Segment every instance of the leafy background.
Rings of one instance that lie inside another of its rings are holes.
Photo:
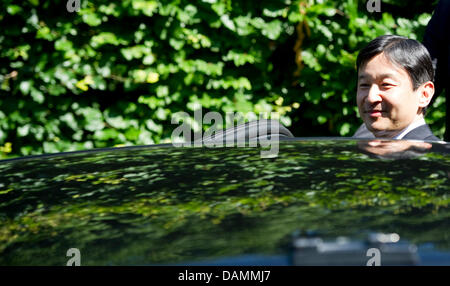
[[[0,82],[0,158],[104,147],[170,142],[175,125],[170,122],[175,113],[182,111],[191,114],[202,106],[204,111],[255,113],[278,112],[281,121],[297,136],[351,136],[361,123],[355,105],[356,76],[355,63],[358,50],[378,35],[397,34],[421,40],[435,3],[424,1],[381,0],[381,13],[368,13],[365,1],[297,0],[272,1],[186,0],[161,1],[127,0],[122,1],[82,0],[80,12],[69,13],[66,8],[67,0],[3,0],[0,4]],[[436,135],[442,137],[444,130],[444,96],[438,96],[426,118]],[[200,130],[190,119],[193,129]]]

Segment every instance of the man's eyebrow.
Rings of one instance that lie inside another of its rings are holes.
[[[385,73],[383,74],[377,75],[377,78],[383,79],[386,78],[390,78],[397,79],[397,76],[395,74],[389,73]],[[371,78],[371,76],[367,74],[360,74],[362,75],[358,76],[358,80],[362,79]]]
[[[363,74],[358,76],[358,80],[364,79],[370,77],[367,75]]]

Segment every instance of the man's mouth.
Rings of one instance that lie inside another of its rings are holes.
[[[383,112],[385,112],[384,110],[372,109],[371,110],[367,110],[366,113],[369,114],[370,117],[381,117]]]

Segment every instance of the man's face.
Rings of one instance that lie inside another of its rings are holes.
[[[392,138],[414,121],[419,115],[419,107],[420,97],[419,90],[413,91],[412,82],[406,70],[393,64],[381,53],[373,58],[364,65],[360,67],[358,74],[357,103],[360,115],[364,122],[368,130],[372,132],[377,137],[383,137]]]

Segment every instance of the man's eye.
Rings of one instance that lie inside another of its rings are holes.
[[[363,87],[369,87],[369,84],[361,84],[358,86]]]
[[[383,83],[382,86],[385,87],[393,86],[393,84],[387,83]]]

